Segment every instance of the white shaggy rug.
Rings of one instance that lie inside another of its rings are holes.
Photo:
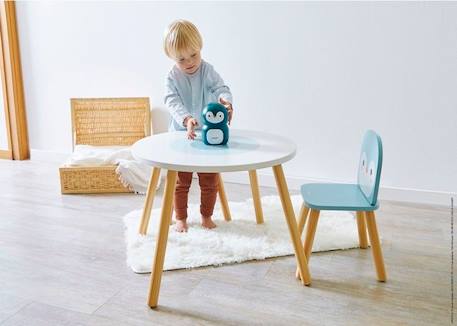
[[[229,202],[232,222],[225,222],[218,202],[213,216],[218,228],[208,230],[201,227],[200,222],[199,204],[189,204],[188,216],[189,229],[187,233],[179,233],[174,230],[174,225],[170,226],[168,241],[164,266],[164,270],[169,270],[232,263],[237,263],[249,260],[261,260],[271,257],[293,255],[293,249],[279,196],[266,196],[261,199],[265,222],[262,226],[256,224],[253,202],[251,198],[243,202]],[[138,227],[141,216],[142,210],[135,210],[123,217],[126,228],[127,256],[127,263],[135,273],[150,273],[153,259],[160,216],[160,209],[153,209],[147,235],[143,236],[138,234]],[[320,216],[313,246],[313,252],[352,248],[359,247],[356,218],[348,212],[323,211]],[[301,195],[291,197],[297,217],[302,202]]]

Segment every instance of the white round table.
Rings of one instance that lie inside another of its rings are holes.
[[[140,233],[145,234],[146,232],[155,191],[161,169],[168,170],[162,205],[161,219],[152,269],[148,302],[149,306],[153,308],[157,306],[159,292],[170,222],[171,222],[173,197],[178,172],[215,172],[213,173],[240,171],[249,171],[254,200],[260,202],[255,170],[263,168],[272,167],[285,216],[297,260],[302,282],[305,285],[309,285],[311,281],[305,255],[301,245],[299,233],[289,193],[281,164],[293,158],[296,152],[296,145],[290,140],[284,137],[265,132],[230,129],[230,136],[227,145],[221,146],[205,145],[199,134],[195,140],[188,140],[184,131],[169,132],[147,137],[136,142],[132,148],[133,157],[152,166],[153,170],[147,193],[142,220],[140,224]],[[259,203],[255,205],[257,210]]]
[[[226,146],[205,145],[199,133],[195,140],[188,140],[185,131],[178,131],[150,136],[135,143],[132,150],[134,157],[143,162],[156,167],[183,172],[226,172],[255,170],[281,164],[293,158],[296,151],[296,145],[286,138],[268,133],[235,129],[230,131],[230,137]]]

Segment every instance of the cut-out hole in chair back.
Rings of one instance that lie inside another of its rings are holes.
[[[378,191],[379,187],[382,164],[382,158],[383,154],[381,137],[371,130],[368,130],[365,134],[363,141],[359,166],[358,175],[358,184],[361,190],[371,205],[375,205],[377,202]]]

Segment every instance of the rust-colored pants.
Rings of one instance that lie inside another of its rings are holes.
[[[217,196],[219,178],[217,173],[198,173],[199,183],[201,191],[201,197],[200,212],[202,216],[206,218],[212,216]],[[177,181],[174,197],[174,207],[176,214],[176,219],[181,220],[187,218],[188,194],[192,180],[192,172],[178,172]]]

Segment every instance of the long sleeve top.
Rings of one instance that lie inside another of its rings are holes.
[[[198,70],[191,75],[181,71],[176,65],[172,68],[167,77],[164,101],[172,117],[168,131],[183,130],[187,129],[183,124],[186,117],[191,116],[197,120],[200,128],[202,126],[201,113],[205,106],[211,102],[219,102],[220,97],[232,103],[232,95],[228,86],[225,85],[223,80],[220,76],[214,69],[212,65],[202,60],[201,64]]]

